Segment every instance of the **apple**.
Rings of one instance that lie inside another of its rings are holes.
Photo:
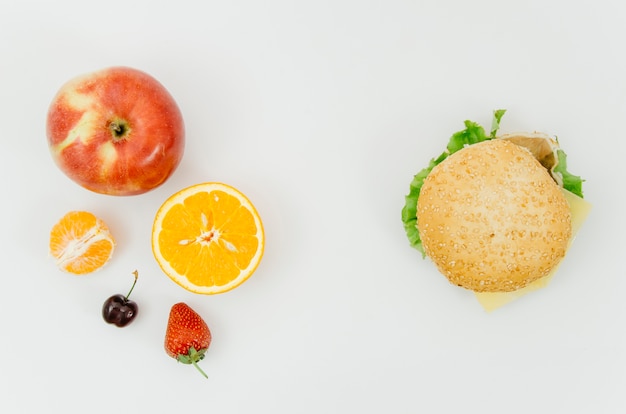
[[[110,67],[74,78],[62,86],[51,102],[47,116],[47,135],[50,152],[57,166],[70,178],[83,187],[97,193],[122,196],[142,194],[163,184],[177,168],[183,155],[185,143],[185,129],[181,112],[175,100],[161,83],[147,73],[128,67]]]

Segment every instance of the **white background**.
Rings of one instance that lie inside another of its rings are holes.
[[[626,381],[624,233],[624,168],[626,105],[626,4],[621,0],[568,1],[420,0],[111,1],[95,2],[61,0],[4,2],[0,7],[0,116],[2,203],[0,238],[3,265],[0,322],[0,413],[212,412],[217,413],[421,413],[626,412]],[[452,286],[406,240],[399,214],[412,176],[443,150],[450,135],[468,118],[489,127],[492,109],[507,108],[501,132],[536,130],[557,135],[568,156],[570,171],[585,177],[585,196],[595,207],[550,286],[493,313],[484,312],[471,293]],[[187,133],[186,153],[178,170],[162,187],[141,196],[119,198],[94,194],[71,182],[51,161],[44,133],[48,105],[60,86],[74,76],[112,65],[129,65],[152,74],[170,90],[183,112]],[[164,276],[153,258],[150,245],[151,224],[158,206],[176,190],[202,181],[221,181],[239,188],[255,203],[265,224],[267,246],[262,263],[250,280],[232,292],[217,296],[200,296],[184,291]],[[108,223],[118,243],[112,260],[97,273],[78,278],[58,271],[48,253],[48,230],[67,210],[90,210]],[[215,338],[203,365],[209,380],[165,355],[163,341],[169,308],[183,300],[204,316]],[[136,268],[141,276],[132,296],[140,305],[139,317],[124,330],[104,323],[99,313],[107,296],[127,292]]]

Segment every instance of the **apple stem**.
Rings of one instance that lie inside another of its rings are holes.
[[[120,119],[114,119],[108,125],[110,130],[113,137],[114,142],[123,141],[129,132],[129,126],[124,120]]]
[[[133,273],[134,277],[134,280],[133,285],[132,285],[130,290],[126,296],[126,300],[128,300],[128,298],[133,290],[137,281],[138,277],[138,272],[136,269]]]

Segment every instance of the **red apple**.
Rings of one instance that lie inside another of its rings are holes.
[[[180,162],[184,151],[185,137],[184,125],[181,113],[174,99],[161,83],[144,72],[126,67],[112,67],[78,77],[63,85],[51,103],[47,118],[47,133],[49,148],[55,162],[67,176],[83,187],[98,193],[113,195],[134,195],[144,193],[164,183],[175,170]]]

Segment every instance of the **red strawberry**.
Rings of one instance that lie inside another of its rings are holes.
[[[185,303],[178,303],[172,306],[169,317],[165,338],[165,349],[167,354],[178,361],[187,364],[193,364],[203,376],[208,377],[197,364],[204,356],[211,342],[211,333],[206,323],[199,314],[198,314]]]

